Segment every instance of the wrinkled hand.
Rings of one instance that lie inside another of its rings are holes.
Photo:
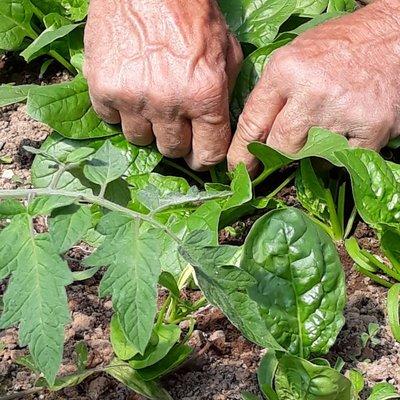
[[[242,160],[246,163],[251,173],[256,174],[257,162],[247,150],[247,145],[253,141],[265,142],[272,147],[287,153],[294,153],[300,150],[305,143],[309,129],[314,126],[326,128],[345,135],[349,139],[350,145],[370,148],[378,150],[388,143],[389,139],[400,135],[400,2],[395,0],[378,1],[367,7],[352,14],[329,22],[301,35],[289,45],[275,52],[267,66],[259,82],[249,97],[239,122],[237,131],[228,154],[228,161],[231,168]]]
[[[226,24],[214,0],[91,0],[88,21],[85,34],[85,61],[84,74],[88,80],[91,99],[95,110],[105,121],[114,124],[121,122],[124,133],[128,140],[137,145],[148,145],[155,139],[160,153],[172,158],[185,157],[190,167],[200,170],[217,163],[225,158],[231,139],[229,116],[229,88],[233,86],[242,62],[241,48],[235,38],[229,34]]]

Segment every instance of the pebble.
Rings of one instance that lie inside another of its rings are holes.
[[[3,171],[2,176],[3,179],[12,179],[12,178],[14,175],[13,171],[11,169],[7,169]]]

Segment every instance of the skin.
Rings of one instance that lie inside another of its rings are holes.
[[[229,32],[219,8],[214,0],[91,0],[88,21],[85,33],[85,64],[84,73],[88,80],[91,97],[95,111],[106,121],[113,124],[121,122],[124,133],[128,140],[137,145],[148,145],[155,139],[161,153],[170,158],[184,157],[191,168],[200,171],[225,159],[231,140],[231,132],[229,118],[229,89],[233,87],[242,62],[242,53],[239,43]]]
[[[148,145],[155,139],[160,152],[169,157],[184,157],[191,168],[201,170],[222,161],[228,153],[228,162],[230,169],[243,160],[253,175],[257,172],[257,162],[247,150],[248,143],[257,140],[289,153],[295,153],[305,144],[309,127],[319,126],[344,134],[353,146],[362,146],[378,150],[400,134],[400,2],[396,0],[380,0],[352,14],[328,22],[301,35],[289,45],[275,52],[246,104],[230,148],[231,132],[229,121],[229,95],[239,71],[242,55],[239,44],[229,32],[215,0],[91,0],[89,16],[85,34],[85,75],[88,79],[91,98],[96,112],[109,123],[121,123],[126,138],[137,145]]]

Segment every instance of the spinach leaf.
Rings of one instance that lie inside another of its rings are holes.
[[[260,218],[254,225],[245,241],[243,254],[240,265],[242,270],[251,275],[254,280],[248,287],[248,294],[257,305],[267,327],[279,344],[293,354],[307,357],[311,354],[325,354],[333,344],[344,323],[343,310],[345,303],[345,286],[344,275],[338,254],[332,241],[327,234],[301,211],[294,209],[275,210]]]
[[[348,149],[335,152],[335,155],[347,169],[351,178],[354,198],[357,209],[361,217],[371,226],[378,228],[383,224],[399,229],[400,227],[400,183],[397,179],[391,168],[379,154],[372,150],[362,149]]]
[[[308,361],[285,353],[279,361],[275,378],[275,389],[279,399],[335,400],[352,400],[352,386],[350,381],[334,369],[324,366],[315,365]]]
[[[18,86],[10,85],[0,85],[0,107],[10,105],[15,103],[22,102],[26,100],[29,92],[35,85],[22,85]]]
[[[37,36],[30,23],[33,15],[33,11],[32,6],[29,0],[2,0],[0,3],[0,49],[5,50],[18,50],[26,36],[34,40]]]
[[[74,139],[84,139],[110,136],[121,132],[119,127],[107,124],[98,117],[92,107],[90,101],[87,83],[83,76],[79,75],[70,82],[46,86],[39,86],[32,89],[28,92],[27,109],[28,114],[33,118],[48,125],[61,134],[66,137]]]
[[[400,395],[396,390],[394,386],[386,382],[382,382],[375,385],[372,390],[371,394],[368,398],[368,400],[381,400],[400,399]]]
[[[248,0],[241,0],[234,2],[227,0],[219,0],[219,4],[228,24],[233,32],[235,33],[240,41],[250,43],[258,47],[264,46],[272,42],[277,35],[281,26],[296,10],[297,0],[260,0],[256,1]]]

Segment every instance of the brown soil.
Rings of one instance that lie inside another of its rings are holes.
[[[197,315],[197,325],[191,343],[201,353],[178,371],[164,380],[163,384],[175,400],[229,400],[240,399],[240,392],[250,391],[261,396],[258,390],[256,375],[257,366],[263,351],[246,340],[226,319],[218,309],[207,307]],[[385,315],[386,289],[376,285],[358,274],[352,267],[352,261],[340,244],[338,248],[346,272],[348,289],[348,303],[346,309],[346,323],[334,347],[327,357],[334,362],[340,355],[346,363],[346,368],[356,368],[364,373],[369,388],[375,383],[385,380],[394,384],[400,389],[400,344],[393,340]],[[98,299],[97,291],[101,274],[97,275],[84,283],[74,283],[68,289],[69,304],[73,320],[66,330],[66,345],[61,374],[75,372],[74,345],[83,339],[90,349],[89,367],[95,367],[108,362],[112,356],[108,326],[112,310],[111,301]],[[26,116],[23,104],[0,109],[0,156],[11,156],[12,164],[0,164],[0,188],[14,188],[29,185],[29,170],[32,159],[21,147],[26,144],[38,147],[49,132],[48,128]],[[0,354],[0,395],[17,392],[31,388],[35,378],[27,369],[16,365],[14,361],[20,356],[26,354],[26,350],[18,346],[17,329],[9,329],[0,333],[0,340],[6,347]],[[140,398],[109,377],[100,374],[92,377],[76,387],[56,393],[43,392],[24,399],[117,400],[132,400]],[[0,83],[9,81],[11,75],[17,83],[36,80],[34,72],[14,74],[5,59],[0,59]],[[377,252],[378,243],[372,231],[364,223],[358,223],[355,235],[364,248]],[[381,326],[378,336],[380,343],[373,348],[370,343],[363,349],[361,345],[360,336],[372,321]],[[91,250],[81,245],[69,253],[71,269],[79,268],[79,260]],[[279,194],[288,204],[297,205],[295,191],[292,186]],[[234,240],[224,233],[220,235],[223,242],[241,242],[243,237]],[[244,221],[244,236],[257,217]],[[59,73],[54,80],[62,81],[66,77]],[[0,293],[4,291],[5,285],[0,285]]]

